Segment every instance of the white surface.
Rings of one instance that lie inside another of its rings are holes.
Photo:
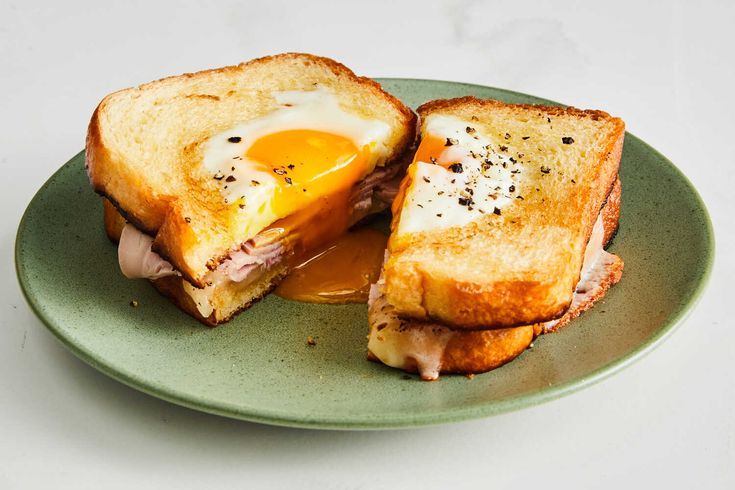
[[[515,2],[416,2],[382,1],[346,2],[314,0],[293,5],[272,1],[265,5],[209,2],[153,5],[149,2],[55,2],[32,6],[11,0],[0,4],[0,258],[0,488],[227,488],[235,485],[251,488],[457,488],[477,486],[567,488],[735,488],[735,376],[731,373],[735,338],[730,295],[735,259],[733,156],[735,152],[735,70],[733,60],[735,7],[729,2],[605,2],[593,7],[586,2],[538,2],[515,6]],[[13,261],[14,233],[25,206],[49,175],[83,147],[87,121],[97,102],[110,91],[171,74],[230,64],[261,55],[290,50],[313,52],[336,58],[363,75],[446,79],[492,85],[530,93],[584,107],[602,108],[625,119],[630,131],[646,140],[676,163],[700,191],[710,211],[717,234],[718,256],[710,285],[696,310],[671,338],[646,358],[606,381],[571,396],[533,408],[488,419],[416,430],[363,433],[293,430],[249,424],[194,412],[141,394],[99,374],[68,353],[29,311],[16,284]]]

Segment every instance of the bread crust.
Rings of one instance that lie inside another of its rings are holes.
[[[440,372],[447,374],[473,374],[485,372],[495,369],[513,360],[525,351],[538,333],[538,327],[532,326],[466,332],[455,332],[447,342],[442,354],[440,362]],[[408,356],[404,365],[398,367],[406,372],[421,373],[420,362],[414,357]],[[427,327],[414,323],[409,323],[399,335],[407,335],[413,329],[422,329]],[[372,351],[368,350],[368,359],[375,362],[382,362]],[[422,379],[433,381],[434,377],[422,373]],[[395,333],[385,332],[382,335],[395,335]],[[430,330],[426,335],[435,335]]]
[[[105,139],[102,118],[112,103],[119,98],[130,97],[134,98],[147,91],[164,87],[175,87],[182,83],[198,83],[223,74],[237,74],[270,64],[279,65],[317,66],[334,76],[334,82],[359,88],[361,96],[373,101],[380,99],[389,104],[400,123],[399,136],[387,163],[399,158],[414,142],[416,134],[416,115],[395,97],[384,91],[378,83],[366,77],[358,77],[347,67],[331,59],[302,53],[287,53],[259,58],[232,66],[169,77],[113,93],[103,99],[93,113],[88,130],[86,144],[86,169],[94,190],[111,201],[124,216],[139,229],[154,237],[154,250],[171,263],[190,283],[204,287],[203,277],[240,245],[239,241],[228,240],[214,255],[198,249],[201,241],[200,230],[195,229],[190,217],[198,209],[190,203],[184,204],[174,195],[163,194],[152,188],[143,176],[136,173]],[[192,94],[198,97],[216,102],[219,96],[208,94]],[[210,217],[225,216],[227,210],[211,209]],[[212,227],[221,226],[216,218],[212,220]],[[202,209],[212,205],[208,202],[202,202]],[[211,235],[218,236],[214,230]]]
[[[508,108],[520,110],[541,110],[546,114],[550,116],[555,116],[570,115],[580,117],[589,117],[594,120],[611,118],[608,113],[600,110],[580,109],[570,106],[553,106],[541,104],[516,104],[506,103],[492,99],[483,99],[472,96],[465,96],[463,97],[448,99],[438,99],[426,102],[417,108],[417,112],[423,119],[420,129],[423,129],[423,124],[425,121],[425,116],[431,113],[447,109],[454,110],[461,107],[484,108]],[[622,125],[622,121],[617,118],[613,118],[618,120]]]
[[[207,317],[203,316],[192,297],[186,292],[185,285],[186,280],[179,276],[169,276],[150,281],[157,291],[169,299],[179,308],[202,323],[210,327],[214,327],[227,322],[239,313],[249,308],[262,299],[273,290],[287,273],[287,264],[283,264],[270,270],[262,277],[245,288],[238,288],[238,284],[234,284],[229,287],[219,287],[218,296],[224,296],[228,298],[212,298],[217,302],[237,306],[226,311],[216,309]]]
[[[491,328],[502,328],[543,322],[562,317],[570,306],[574,289],[579,280],[580,268],[573,269],[568,262],[558,262],[558,269],[535,277],[506,280],[488,279],[482,282],[464,280],[456,274],[436,274],[427,270],[425,261],[406,258],[402,252],[426,241],[427,237],[417,233],[414,237],[405,238],[399,243],[391,236],[391,257],[385,265],[386,294],[401,316],[445,324],[457,329],[477,330]],[[593,183],[590,187],[577,190],[577,197],[580,231],[573,234],[579,242],[576,249],[579,265],[598,213],[617,178],[624,137],[624,123],[602,111],[526,104],[506,104],[498,101],[478,99],[473,96],[454,99],[431,101],[419,107],[422,132],[428,115],[441,111],[445,114],[469,110],[476,111],[481,116],[483,110],[496,109],[540,112],[550,117],[569,116],[609,122],[609,130],[601,146],[602,161],[595,165],[589,180]],[[402,204],[404,193],[400,193],[394,205],[394,231]],[[401,187],[405,191],[410,175],[410,171]],[[440,241],[437,247],[444,247]]]

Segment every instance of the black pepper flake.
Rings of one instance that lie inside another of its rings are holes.
[[[515,192],[516,188],[514,185],[510,185],[509,188],[509,192]]]
[[[436,194],[439,195],[443,195],[444,193],[444,191],[440,191]]]
[[[275,168],[274,167],[273,172],[279,175],[284,175],[288,172],[283,168]]]
[[[431,182],[429,178],[425,176],[423,176],[423,178],[424,182],[429,183]]]
[[[541,173],[545,174],[549,174],[551,169],[549,167],[542,165],[540,168]]]
[[[294,164],[289,164],[287,167],[292,170],[296,167],[295,166]]]
[[[245,208],[245,204],[242,203],[238,204],[238,205],[240,209],[244,209]]]
[[[421,204],[417,204],[418,207],[422,208],[425,207]]]
[[[520,169],[514,169],[516,170],[512,170],[511,173],[512,174],[517,174],[521,172]]]
[[[242,141],[241,137],[237,136],[233,136],[228,138],[228,142],[234,143],[238,143]]]
[[[513,164],[517,163],[517,160],[515,158],[511,157],[509,157],[509,159]]]
[[[506,132],[504,136],[504,140],[505,139],[507,140],[511,138],[511,135],[510,134]]]
[[[576,183],[575,179],[571,179],[571,181],[573,184],[577,184]]]
[[[452,179],[450,183],[453,184],[456,182],[456,179]]]
[[[550,117],[547,117],[547,122],[550,123],[551,123],[551,121]]]
[[[233,182],[237,180],[233,175],[229,175],[225,180],[227,182]]]
[[[500,145],[499,147],[500,151],[503,151],[504,152],[508,150],[508,147],[504,145]]]
[[[302,188],[303,193],[304,192],[306,192],[308,191],[304,188]]]
[[[476,132],[475,128],[469,127],[470,126],[466,127],[466,133],[469,134],[474,134]]]
[[[458,203],[463,206],[469,206],[471,203],[471,199],[462,197],[458,198]]]
[[[238,156],[236,156],[231,159],[242,160],[242,157]]]
[[[256,186],[260,185],[260,182],[256,180],[251,180],[251,186]]]
[[[501,215],[501,211],[498,207],[494,207],[493,213],[496,215]]]
[[[516,199],[524,200],[524,197],[520,195],[516,196]]]
[[[231,171],[234,171],[235,169],[235,168],[233,165],[231,168]]]
[[[190,223],[191,222],[191,218],[189,217],[185,217],[184,219],[186,223]]]
[[[461,163],[454,163],[448,167],[449,169],[450,170],[455,173],[463,173],[463,167]]]
[[[285,177],[285,180],[287,184],[292,185],[293,183],[291,178],[289,177]]]
[[[222,172],[216,172],[213,178],[216,180],[222,180],[224,178],[224,174],[220,173]]]
[[[430,161],[432,164],[436,164],[437,163],[437,159],[434,157],[430,157]]]
[[[444,146],[452,146],[458,144],[458,142],[456,139],[452,138],[446,138],[446,142]]]
[[[442,213],[437,213],[436,216],[438,217],[442,217]]]
[[[571,137],[562,137],[562,140],[563,144],[570,144],[574,143],[574,139]]]
[[[531,137],[529,136],[526,136],[522,137],[522,140],[527,140]]]

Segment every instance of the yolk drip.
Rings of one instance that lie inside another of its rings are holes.
[[[302,261],[281,283],[276,290],[276,294],[287,299],[306,302],[339,304],[350,303],[367,303],[370,285],[378,280],[387,240],[386,235],[374,229],[363,228],[345,234],[329,244],[321,247],[302,257]]]
[[[272,201],[272,207],[275,215],[282,218],[307,207],[318,200],[349,188],[367,173],[369,147],[358,148],[353,141],[346,137],[316,130],[299,129],[282,131],[261,137],[248,148],[246,155],[248,160],[261,164],[264,171],[276,178],[278,187]]]

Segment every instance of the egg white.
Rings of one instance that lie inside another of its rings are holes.
[[[444,139],[450,138],[454,144],[447,146],[440,160],[456,160],[461,163],[462,173],[457,173],[435,163],[418,161],[412,164],[415,168],[413,181],[407,190],[396,233],[401,234],[431,231],[464,226],[483,217],[501,212],[502,208],[512,201],[518,193],[510,192],[511,186],[519,187],[520,174],[517,170],[517,163],[512,160],[512,155],[499,151],[500,145],[474,127],[472,123],[455,117],[432,115],[426,122],[424,134]],[[475,129],[469,132],[467,128]]]

